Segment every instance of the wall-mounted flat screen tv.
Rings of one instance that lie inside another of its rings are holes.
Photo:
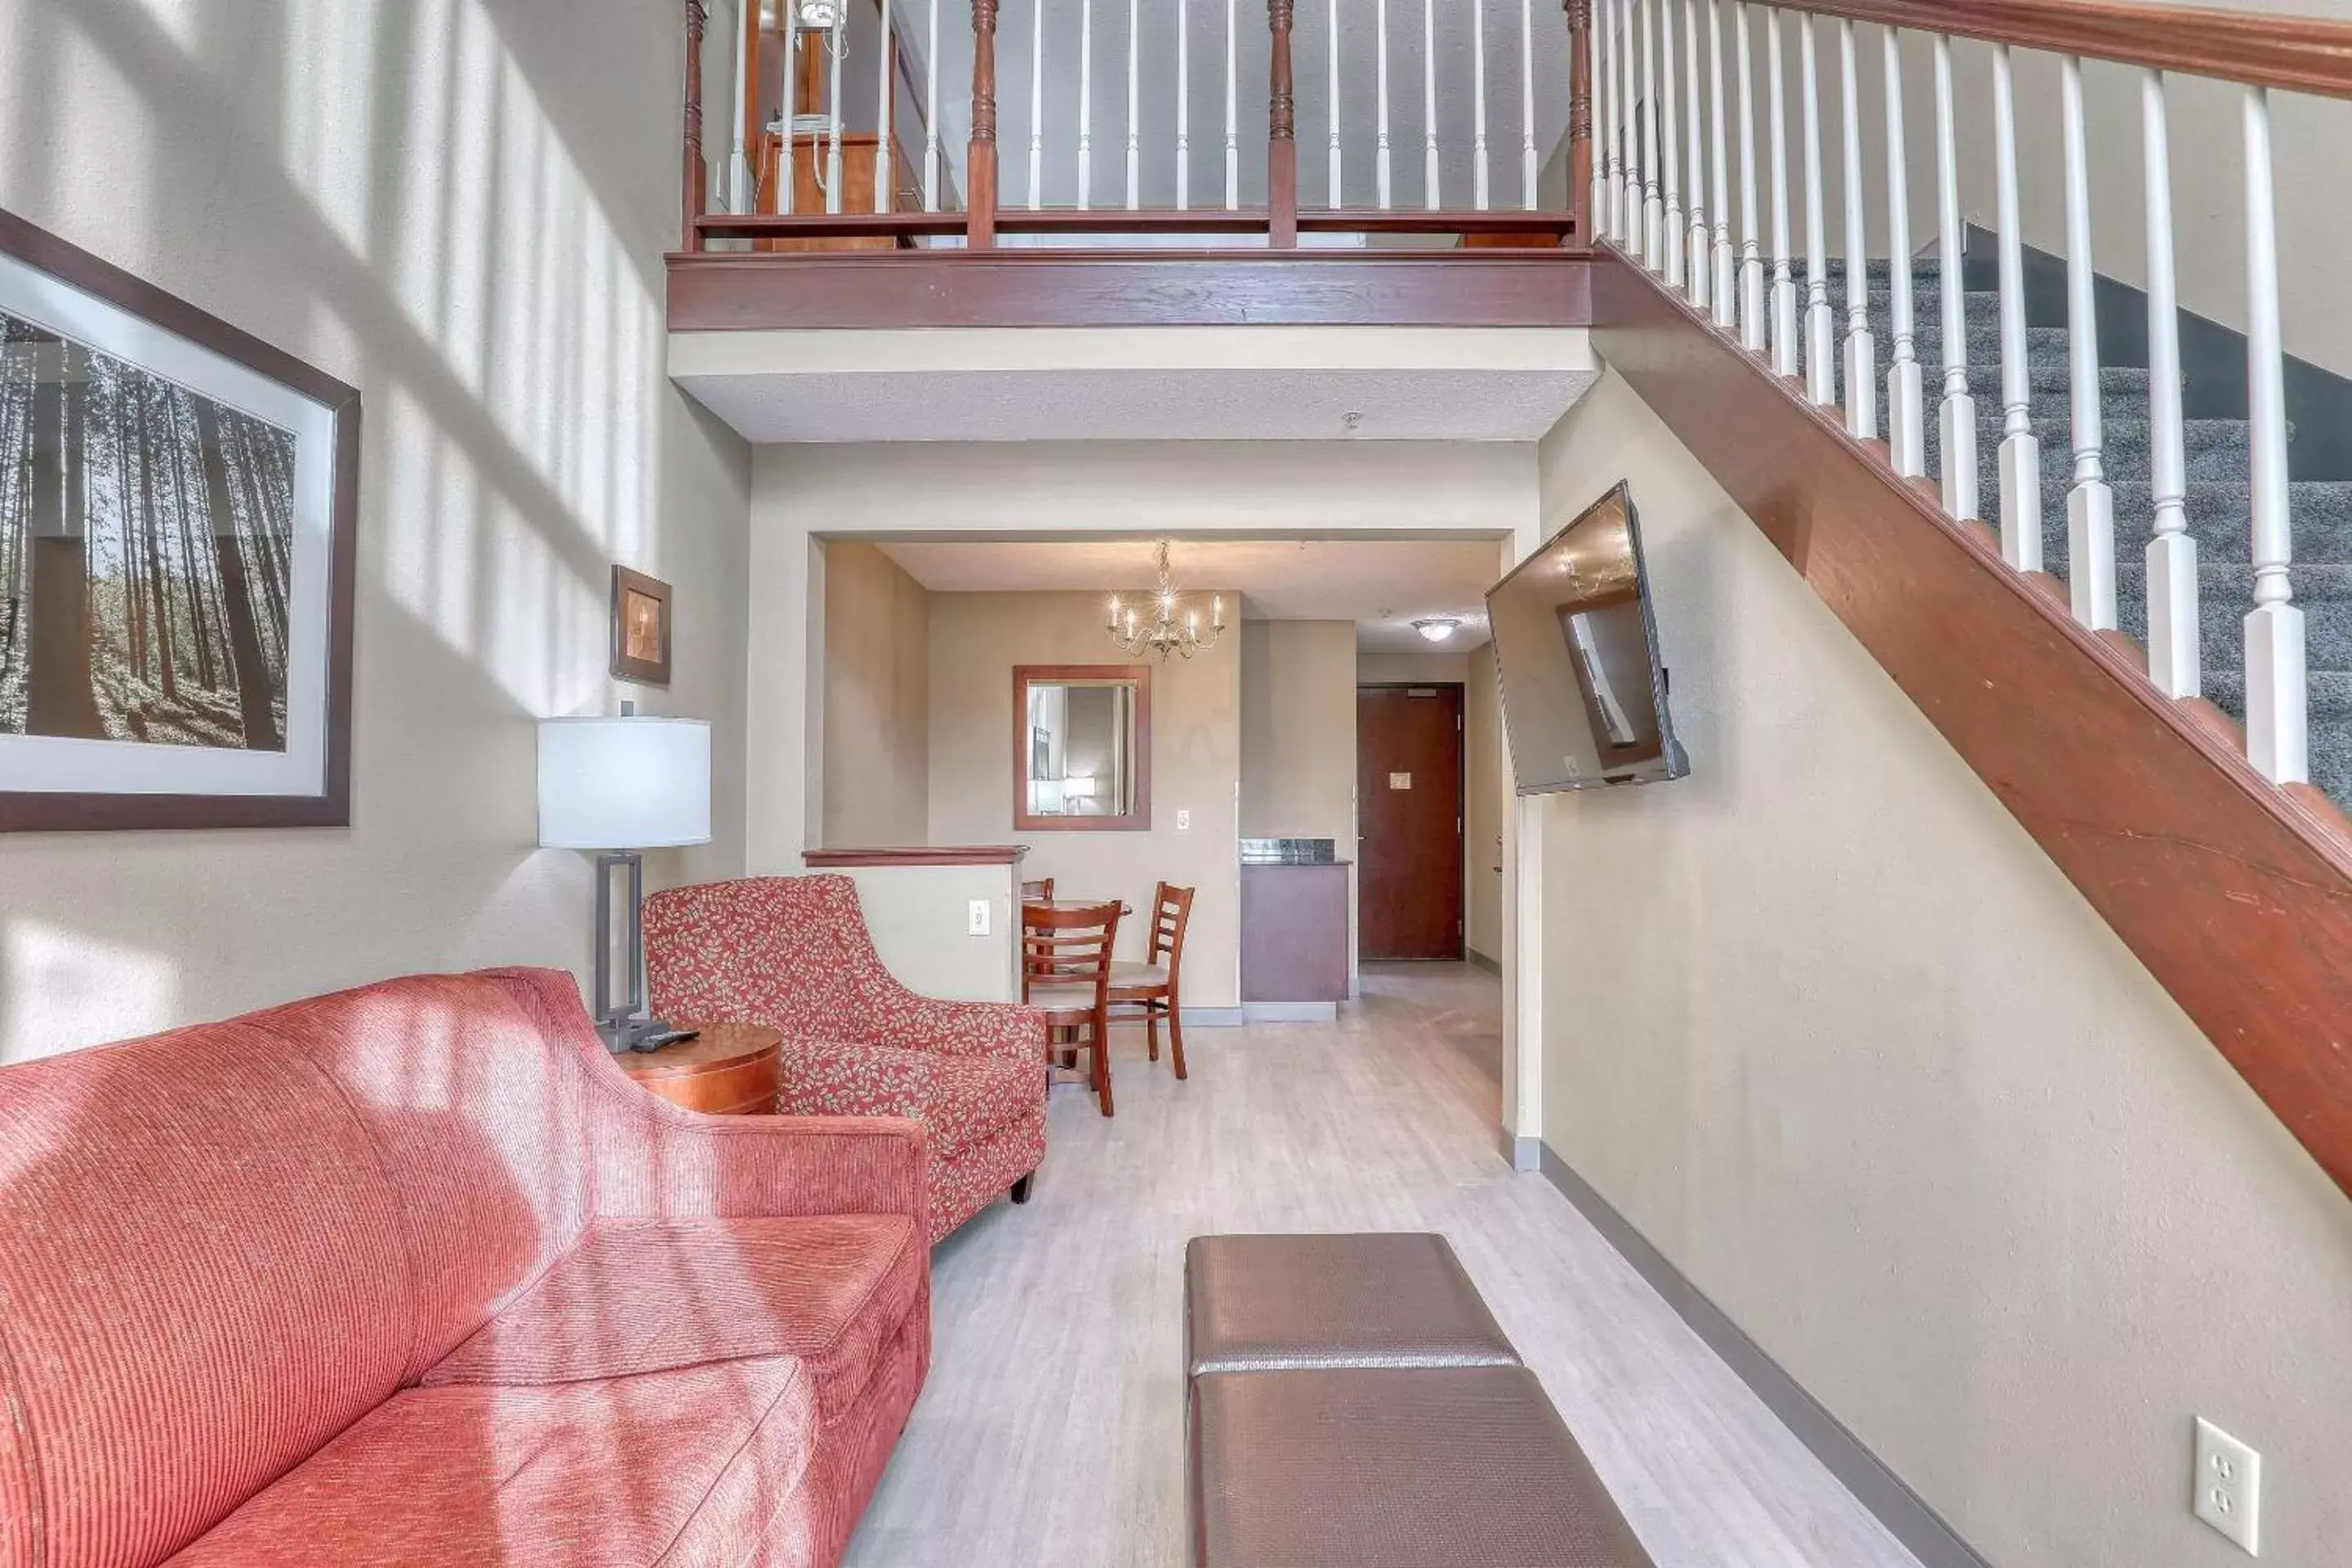
[[[1649,598],[1637,517],[1628,486],[1622,480],[1487,593],[1506,729],[1518,791],[1522,795],[1650,783],[1686,776],[1689,760],[1674,734],[1668,706],[1668,683]]]

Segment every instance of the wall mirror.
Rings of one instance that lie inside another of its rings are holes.
[[[1150,828],[1150,723],[1149,668],[1121,666],[1021,666],[1014,668],[1014,732],[1015,827],[1020,830],[1145,830]]]

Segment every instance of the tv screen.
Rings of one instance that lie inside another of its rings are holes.
[[[1518,791],[1522,795],[1656,782],[1687,775],[1688,758],[1674,735],[1641,547],[1638,521],[1628,487],[1621,480],[1487,594],[1505,721]]]

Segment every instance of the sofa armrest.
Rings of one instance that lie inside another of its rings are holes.
[[[880,1117],[707,1116],[685,1110],[625,1080],[623,1087],[644,1104],[608,1103],[593,1133],[594,1205],[600,1218],[670,1218],[774,1217],[841,1214],[906,1214],[928,1235],[929,1156],[926,1131],[913,1121]]]
[[[878,1016],[870,1035],[870,1043],[889,1048],[961,1057],[981,1056],[1044,1062],[1047,1049],[1046,1030],[1042,1012],[1018,1004],[945,1001],[908,994],[909,1005],[888,1009]]]

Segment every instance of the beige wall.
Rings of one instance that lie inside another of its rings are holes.
[[[839,541],[825,547],[823,763],[823,846],[829,847],[866,847],[927,844],[929,838],[929,593],[876,545]]]
[[[1555,518],[1622,471],[1633,483],[1692,778],[1661,787],[1555,797],[1547,804],[1544,1134],[1549,1143],[1982,1552],[2006,1568],[2220,1568],[2244,1560],[2188,1511],[2192,1415],[2207,1415],[2263,1451],[2265,1559],[2336,1563],[2352,1531],[2352,1364],[2333,1350],[2352,1339],[2352,1208],[1966,766],[1704,473],[1613,375],[1544,444],[1541,470]]]
[[[1402,682],[1466,683],[1470,671],[1469,654],[1457,652],[1392,654],[1366,652],[1358,655],[1356,679],[1361,684],[1398,683]]]
[[[1356,752],[1355,748],[1356,628],[1348,621],[1251,621],[1241,626],[1242,836],[1249,837],[1328,837],[1336,841],[1343,856],[1350,853],[1355,826]]]
[[[856,885],[861,910],[882,963],[898,980],[921,995],[949,1000],[1010,1002],[1020,1000],[1019,883],[1026,873],[1017,865],[860,867],[845,871]],[[988,906],[988,931],[980,934],[970,930],[970,909],[978,902]]]
[[[1198,889],[1184,956],[1187,1007],[1238,1006],[1238,800],[1241,778],[1240,638],[1230,636],[1199,658],[1151,665],[1152,818],[1150,831],[1016,831],[1014,827],[1013,668],[1023,664],[1118,663],[1103,634],[1099,598],[1089,594],[937,594],[930,595],[930,837],[939,844],[1026,843],[1025,877],[1055,877],[1059,896],[1124,900],[1136,912],[1121,932],[1120,956],[1140,958],[1153,886],[1160,880]],[[1190,827],[1178,827],[1179,812],[1190,812]]]
[[[662,253],[677,237],[676,7],[583,0],[554,25],[546,8],[466,0],[423,7],[381,0],[260,0],[170,6],[0,0],[0,79],[38,130],[0,138],[0,204],[361,388],[365,400],[357,620],[353,826],[330,831],[9,837],[0,847],[0,1059],[27,1057],[407,971],[510,962],[586,966],[592,888],[585,857],[535,848],[534,719],[613,710],[618,698],[716,721],[717,845],[656,859],[656,879],[730,873],[742,864],[747,453],[664,381]],[[670,581],[677,590],[676,684],[667,691],[616,687],[606,676],[608,570],[617,561]]]
[[[1493,646],[1489,642],[1468,654],[1465,689],[1465,851],[1469,889],[1466,909],[1466,942],[1471,952],[1497,963],[1504,957],[1503,903],[1508,871],[1504,822],[1513,796],[1510,772],[1506,760]]]

